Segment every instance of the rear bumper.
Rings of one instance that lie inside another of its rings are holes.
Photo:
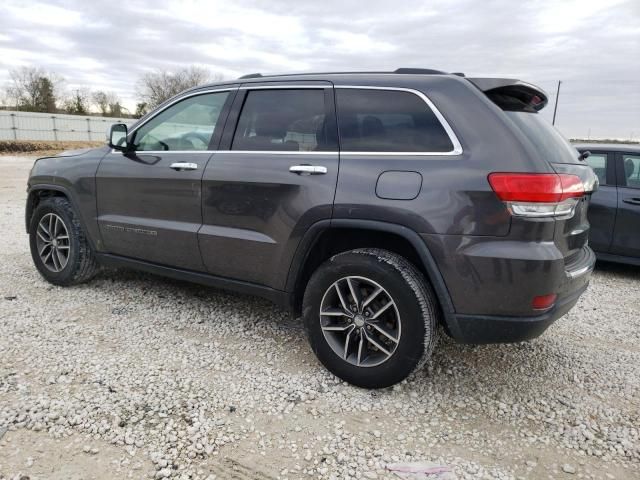
[[[524,317],[491,316],[455,315],[453,320],[456,326],[451,328],[452,334],[458,342],[472,344],[507,343],[519,342],[535,338],[541,335],[551,324],[564,315],[576,304],[580,296],[588,288],[588,282],[577,291],[556,302],[552,309],[538,316]]]
[[[434,254],[452,301],[453,311],[445,312],[447,332],[456,340],[465,343],[490,343],[515,342],[533,338],[543,333],[549,325],[569,311],[586,289],[595,263],[595,255],[589,247],[584,247],[578,254],[566,259],[553,242],[522,242],[493,237],[467,237],[462,241],[449,236],[423,235],[424,240]],[[537,311],[532,308],[533,297],[556,293],[556,302],[549,310]]]

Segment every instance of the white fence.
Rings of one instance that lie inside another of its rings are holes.
[[[131,125],[136,119],[128,119],[60,114],[7,111],[0,110],[0,140],[36,140],[53,141],[57,140],[70,141],[105,141],[109,126],[114,123],[124,123]]]

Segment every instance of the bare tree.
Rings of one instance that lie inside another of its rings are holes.
[[[98,109],[103,116],[108,116],[109,111],[108,109],[109,101],[107,93],[103,91],[96,91],[92,93],[92,102]]]
[[[10,104],[9,98],[7,97],[6,92],[0,92],[0,108],[3,109],[8,109],[10,108],[9,104]]]
[[[146,108],[151,109],[168,99],[186,89],[200,85],[221,77],[215,76],[207,69],[195,66],[191,66],[174,72],[163,70],[144,74],[140,79],[137,85],[137,93],[142,98],[142,103],[146,103]]]
[[[149,110],[148,111],[148,106],[146,102],[138,102],[136,105],[136,110],[134,116],[138,118],[139,118],[147,114]]]
[[[95,91],[92,95],[92,102],[98,109],[103,116],[122,116],[124,108],[119,97],[113,92]]]
[[[115,117],[119,117],[124,116],[126,109],[128,113],[128,110],[124,107],[122,106],[119,100],[116,99],[109,103],[109,108],[110,116]]]
[[[61,79],[38,68],[32,67],[23,67],[9,72],[10,79],[10,83],[6,90],[6,95],[18,111],[19,110],[42,112],[55,112],[58,98],[58,91],[60,87]]]
[[[70,114],[85,115],[89,113],[90,109],[90,102],[91,92],[86,88],[81,88],[79,89],[75,89],[69,97],[65,99],[63,106],[65,112]]]

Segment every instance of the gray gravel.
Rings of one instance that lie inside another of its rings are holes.
[[[86,285],[62,289],[43,282],[32,265],[24,225],[25,180],[32,161],[26,157],[0,157],[0,231],[3,237],[0,266],[0,431],[8,430],[0,442],[0,478],[56,478],[49,450],[59,448],[61,457],[71,450],[79,464],[91,457],[96,465],[110,465],[108,472],[95,467],[89,478],[395,478],[386,469],[387,464],[422,461],[451,466],[458,478],[607,478],[640,479],[640,269],[605,264],[595,272],[590,288],[576,308],[535,341],[513,345],[463,346],[444,339],[427,365],[403,384],[383,391],[366,391],[344,384],[319,365],[306,343],[300,322],[260,300],[128,271],[107,271]],[[35,438],[49,447],[33,448]]]

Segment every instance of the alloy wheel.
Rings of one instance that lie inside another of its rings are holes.
[[[359,367],[372,367],[382,364],[392,356],[399,344],[401,333],[401,319],[396,305],[392,297],[381,285],[370,279],[359,276],[350,276],[339,279],[328,288],[322,299],[320,309],[320,322],[324,338],[335,353],[349,363]]]
[[[62,271],[68,263],[70,251],[70,239],[68,230],[62,218],[54,213],[47,213],[41,218],[36,231],[36,245],[38,250],[38,254],[44,266],[49,270],[55,273]]]

